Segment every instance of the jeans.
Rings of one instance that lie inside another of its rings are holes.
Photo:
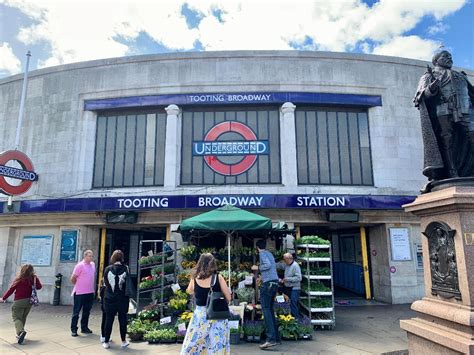
[[[89,294],[82,294],[80,295],[74,294],[74,301],[72,318],[71,323],[71,332],[77,332],[78,328],[77,324],[78,324],[79,315],[82,308],[81,326],[81,330],[88,330],[88,324],[90,312],[93,304],[94,298],[94,292]]]
[[[290,302],[291,312],[292,316],[296,318],[297,319],[299,318],[299,314],[298,303],[300,295],[300,289],[292,289],[290,298]]]
[[[276,321],[274,313],[274,300],[277,293],[278,285],[278,280],[273,281],[264,282],[260,289],[260,293],[262,309],[264,317],[265,328],[266,328],[267,341],[273,343],[277,342],[281,342],[280,336],[278,330],[278,324]]]

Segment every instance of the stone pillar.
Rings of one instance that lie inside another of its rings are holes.
[[[280,144],[281,166],[285,167],[282,171],[282,184],[285,186],[298,186],[297,173],[297,165],[296,142],[295,115],[295,110],[296,106],[290,102],[286,102],[281,106],[280,123]]]
[[[2,227],[0,230],[0,251],[1,249],[0,258],[0,291],[2,295],[9,287],[11,275],[14,275],[15,270],[12,269],[13,262],[12,258],[15,253],[13,253],[13,240],[15,237],[15,229],[7,227]]]
[[[173,188],[179,185],[181,149],[181,129],[180,108],[176,105],[172,104],[165,108],[167,115],[166,133],[165,156],[164,181],[164,187]]]
[[[407,331],[410,354],[457,354],[461,353],[474,354],[474,195],[474,187],[466,186],[454,186],[421,195],[412,203],[404,206],[407,212],[411,212],[420,217],[422,238],[425,290],[425,297],[421,300],[414,302],[410,308],[419,313],[416,318],[400,321],[401,328]]]

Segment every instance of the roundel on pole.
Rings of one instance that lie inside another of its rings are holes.
[[[0,153],[0,192],[9,195],[20,195],[28,191],[34,181],[38,180],[38,176],[34,171],[33,164],[27,155],[17,150],[11,150]],[[6,180],[6,178],[17,179],[22,181],[19,185],[13,185]],[[7,163],[11,161],[17,161],[21,168],[22,169],[7,166]]]

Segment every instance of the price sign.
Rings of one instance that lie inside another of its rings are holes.
[[[278,303],[284,303],[285,301],[284,297],[283,295],[280,295],[276,296],[276,299]]]
[[[171,323],[171,316],[166,317],[160,319],[160,324],[162,325],[166,324]]]
[[[185,323],[180,323],[178,326],[178,331],[186,331],[186,327]]]
[[[238,329],[239,327],[239,321],[235,320],[236,321],[230,321],[228,322],[230,330],[231,329]]]
[[[174,293],[175,293],[181,289],[180,285],[178,284],[173,284],[171,287]]]

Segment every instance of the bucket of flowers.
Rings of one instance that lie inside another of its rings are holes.
[[[279,315],[278,318],[279,325],[278,329],[282,339],[289,340],[297,340],[298,338],[298,324],[295,318],[291,315]]]
[[[300,339],[311,340],[314,329],[312,324],[310,318],[304,315],[299,318],[298,323],[298,338]]]

